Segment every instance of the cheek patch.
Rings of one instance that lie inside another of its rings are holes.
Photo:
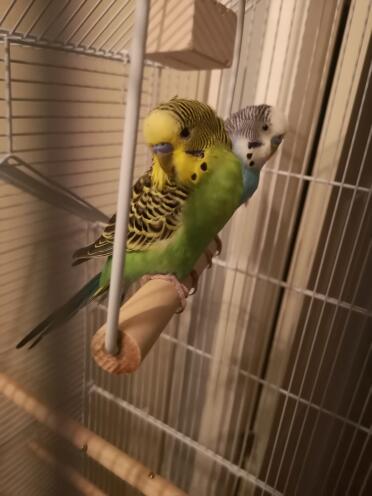
[[[261,143],[259,147],[249,148],[249,143],[247,137],[240,135],[232,137],[232,147],[233,151],[239,158],[244,166],[251,169],[255,169],[260,170],[272,154],[272,150],[270,141],[271,137],[269,136],[260,136],[260,143]]]
[[[254,150],[249,150],[248,147],[248,142],[246,138],[243,136],[239,135],[237,136],[233,136],[232,139],[232,148],[233,152],[237,155],[242,162],[246,162],[246,161],[251,159],[254,155]]]

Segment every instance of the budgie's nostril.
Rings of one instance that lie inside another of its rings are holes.
[[[263,145],[262,144],[262,143],[258,141],[251,141],[253,142],[248,142],[248,148],[257,148]]]

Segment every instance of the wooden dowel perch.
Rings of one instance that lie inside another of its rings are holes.
[[[180,300],[174,285],[169,281],[161,279],[153,279],[146,283],[121,307],[119,315],[119,351],[117,355],[110,355],[105,348],[106,323],[102,326],[92,338],[91,348],[93,356],[97,364],[109,373],[119,374],[133,372],[138,368],[172,317],[177,311],[180,306]],[[199,277],[209,262],[208,258],[204,253],[193,268]],[[213,241],[208,248],[208,252],[213,256],[220,248],[217,242]],[[192,286],[192,279],[190,275],[182,282],[189,290]]]
[[[77,471],[71,467],[64,464],[56,458],[53,454],[38,443],[33,441],[29,443],[29,447],[38,458],[45,462],[60,473],[69,483],[79,491],[79,494],[86,496],[107,496],[107,493],[104,492],[85,478]]]
[[[186,496],[186,494],[166,480],[155,474],[142,464],[129,456],[93,432],[72,419],[49,408],[26,391],[14,381],[4,374],[0,373],[0,391],[3,395],[32,416],[41,423],[85,452],[93,459],[117,476],[147,496]]]

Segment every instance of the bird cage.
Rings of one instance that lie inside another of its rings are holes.
[[[71,268],[71,252],[95,240],[116,208],[124,121],[133,66],[131,51],[135,13],[141,0],[5,0],[0,3],[0,119],[1,255],[0,412],[0,492],[5,495],[96,495],[179,494],[215,496],[368,495],[371,487],[370,448],[371,251],[369,213],[371,209],[370,90],[370,38],[372,18],[369,2],[356,0],[258,0],[209,2],[175,1],[191,37],[175,51],[165,44],[153,50],[149,44],[144,59],[133,175],[135,180],[148,169],[151,158],[143,137],[143,120],[152,108],[176,95],[207,102],[222,115],[255,103],[278,105],[288,116],[289,130],[277,154],[263,168],[259,189],[246,206],[241,206],[221,234],[224,250],[200,279],[197,293],[188,299],[184,312],[173,317],[137,371],[128,375],[112,375],[99,368],[91,356],[90,339],[108,317],[105,301],[90,305],[32,350],[15,350],[15,343],[30,329],[102,268],[97,261]],[[156,25],[150,9],[148,44],[156,30],[160,40],[172,39],[172,12],[163,10],[162,24]],[[200,27],[204,14],[194,15],[208,2],[216,9]],[[212,23],[228,19],[215,44]],[[150,7],[166,9],[167,2],[156,1]]]

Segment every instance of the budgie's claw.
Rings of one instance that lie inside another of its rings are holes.
[[[189,295],[192,295],[196,293],[198,286],[198,279],[199,277],[196,271],[194,270],[193,269],[190,273],[190,276],[192,280],[192,287],[189,293]]]
[[[218,235],[216,236],[215,236],[214,240],[217,246],[216,256],[220,255],[220,254],[222,250],[222,242]]]
[[[213,256],[212,252],[208,249],[207,248],[204,252],[204,254],[207,260],[208,264],[208,269],[212,267],[212,260]]]
[[[165,280],[172,283],[174,286],[178,295],[180,302],[180,307],[176,313],[182,313],[186,306],[186,297],[188,296],[189,292],[188,288],[177,279],[174,275],[170,274],[156,274],[152,275],[146,275],[141,278],[141,283],[144,283],[150,280],[154,279],[158,279]]]

